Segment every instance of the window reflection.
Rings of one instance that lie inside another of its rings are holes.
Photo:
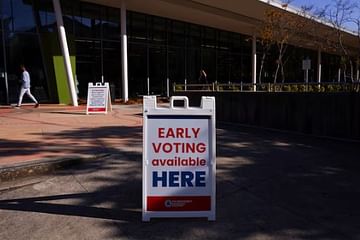
[[[35,32],[36,30],[36,26],[34,18],[32,3],[32,1],[28,1],[24,2],[23,0],[12,0],[11,3],[12,3],[13,19],[14,31],[17,32]]]
[[[13,23],[12,20],[11,5],[10,0],[0,0],[0,17],[3,22],[0,25],[0,29],[4,29],[7,32],[13,31],[13,26],[12,28]]]

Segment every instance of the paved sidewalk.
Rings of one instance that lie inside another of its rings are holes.
[[[67,155],[82,157],[101,154],[107,155],[43,176],[38,176],[7,182],[0,182],[0,240],[10,239],[149,239],[244,239],[248,240],[289,239],[319,240],[360,239],[360,146],[359,142],[346,142],[259,129],[233,126],[220,123],[217,130],[217,221],[208,223],[205,219],[155,219],[148,223],[141,222],[142,148],[141,105],[126,106],[116,106],[113,113],[103,116],[85,116],[83,107],[77,109],[54,106],[41,106],[39,110],[28,106],[23,109],[0,109],[0,159],[3,166],[36,159],[63,157]]]
[[[130,128],[141,128],[142,121],[140,105],[118,105],[114,106],[114,111],[106,115],[85,115],[85,106],[75,107],[77,108],[58,105],[43,105],[39,108],[35,108],[31,105],[23,105],[20,109],[8,107],[0,107],[0,167],[12,166],[30,161],[68,157],[79,158],[84,158],[103,153],[117,153],[117,146],[127,143],[129,136]]]

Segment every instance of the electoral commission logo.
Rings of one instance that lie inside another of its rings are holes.
[[[188,204],[191,204],[192,202],[192,200],[169,200],[169,199],[164,202],[164,206],[167,208],[181,208]]]

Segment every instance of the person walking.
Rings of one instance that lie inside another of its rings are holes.
[[[207,77],[207,75],[204,69],[201,69],[200,72],[199,76],[198,81],[200,84],[208,84]]]
[[[18,103],[16,106],[16,107],[20,107],[21,106],[23,97],[25,93],[35,102],[35,108],[39,107],[39,103],[31,93],[30,90],[30,76],[24,65],[21,65],[20,67],[22,71],[21,82],[21,86],[19,98]]]

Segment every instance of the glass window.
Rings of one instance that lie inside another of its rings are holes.
[[[231,62],[230,53],[227,51],[219,51],[218,54],[217,62],[218,72],[218,82],[226,83],[230,81],[230,66]]]
[[[5,74],[5,70],[3,54],[3,48],[4,50],[2,43],[3,45],[2,36],[2,31],[0,31],[0,104],[3,103],[4,103],[7,101],[6,96],[7,96],[6,93]]]
[[[171,82],[182,83],[184,83],[185,75],[185,69],[184,65],[185,61],[184,54],[184,50],[183,48],[173,47],[169,47],[168,50],[168,55],[169,63],[168,61],[169,74],[169,78]]]
[[[188,27],[188,33],[187,46],[192,47],[200,47],[201,45],[201,27],[197,25],[191,24],[189,24]]]
[[[170,25],[169,40],[169,45],[178,46],[179,46],[183,47],[185,44],[185,23],[177,21],[171,21]]]
[[[103,12],[102,21],[103,39],[115,39],[119,40],[121,39],[120,34],[121,29],[120,28],[120,9],[110,8],[105,8]]]
[[[13,11],[14,31],[19,32],[34,32],[36,31],[36,27],[32,6],[32,2],[26,2],[26,3],[22,0],[13,0],[12,3]]]
[[[166,90],[166,49],[162,47],[158,46],[154,47],[149,48],[149,66],[150,88],[150,94],[165,94]]]
[[[242,55],[241,62],[241,80],[246,83],[251,83],[251,73],[252,65],[251,67],[252,62],[251,55]]]
[[[104,79],[107,82],[111,82],[109,83],[115,85],[115,93],[111,93],[118,97],[122,95],[120,91],[122,85],[121,82],[122,77],[121,76],[122,73],[121,68],[122,68],[120,59],[121,53],[121,46],[120,42],[108,41],[104,41],[103,44],[103,57],[104,61],[103,65]]]
[[[203,43],[205,47],[210,48],[215,48],[216,46],[216,33],[215,29],[210,28],[206,27],[203,30]]]
[[[200,70],[201,70],[201,60],[200,49],[187,49],[187,53],[186,58],[187,58],[186,62],[187,66],[187,82],[190,83],[198,83]]]
[[[9,41],[7,49],[7,68],[9,83],[9,87],[10,101],[13,102],[17,100],[18,94],[18,84],[21,72],[20,69],[20,64],[24,64],[26,66],[31,78],[31,86],[35,96],[40,100],[45,100],[47,97],[47,84],[44,72],[43,65],[38,37],[34,34],[20,33],[15,33]]]
[[[207,79],[209,83],[215,82],[216,80],[216,53],[215,49],[207,48],[203,48],[202,53],[203,64],[202,68],[207,74]]]
[[[128,56],[129,66],[128,64],[129,70],[129,95],[133,97],[137,97],[138,96],[147,94],[147,49],[146,45],[142,44],[130,44],[128,45],[129,49]]]
[[[242,80],[241,76],[242,68],[242,64],[241,66],[242,60],[242,56],[239,54],[232,54],[232,58],[231,56],[232,61],[231,66],[231,70],[230,81],[233,82],[240,83]]]
[[[166,44],[167,38],[166,20],[162,18],[156,17],[151,17],[150,20],[150,27],[149,31],[150,35],[150,39],[154,42],[152,43],[161,44]]]
[[[219,31],[219,35],[218,48],[220,48],[222,50],[228,50],[230,45],[229,41],[230,35],[230,33],[225,31]]]
[[[40,26],[41,31],[48,32],[56,32],[57,28],[56,23],[56,18],[54,13],[52,12],[44,11],[40,11],[39,13],[41,24],[41,28]]]
[[[5,31],[10,32],[13,30],[12,27],[12,17],[10,0],[0,0],[0,17],[3,22],[0,24],[0,28],[2,31],[3,25],[5,30]]]
[[[129,34],[131,41],[140,42],[146,42],[147,40],[147,19],[146,15],[137,13],[131,12],[130,17],[130,25]]]
[[[79,84],[79,95],[85,98],[87,90],[87,82],[96,82],[101,81],[101,40],[77,39],[76,42],[76,61],[77,77]]]
[[[97,5],[90,4],[81,2],[81,26],[78,27],[79,32],[78,32],[81,37],[83,37],[100,38],[101,36],[101,17],[100,19],[102,7]]]
[[[233,33],[235,34],[232,34],[232,38],[231,41],[232,39],[233,52],[240,53],[241,51],[241,49],[243,45],[243,40],[244,42],[242,35],[237,33]]]
[[[55,12],[54,14],[53,4],[51,0],[33,0],[33,1],[32,5],[36,20],[40,22],[37,23],[40,31],[43,32],[56,32],[57,30]]]
[[[74,19],[74,15],[80,16],[79,15],[81,14],[77,13],[76,15],[74,10],[76,6],[77,10],[79,7],[78,8],[79,3],[75,1],[73,1],[63,0],[62,2],[61,0],[61,5],[63,17],[64,24],[66,31],[67,34],[75,34],[75,30],[74,28],[76,24],[75,25]]]

